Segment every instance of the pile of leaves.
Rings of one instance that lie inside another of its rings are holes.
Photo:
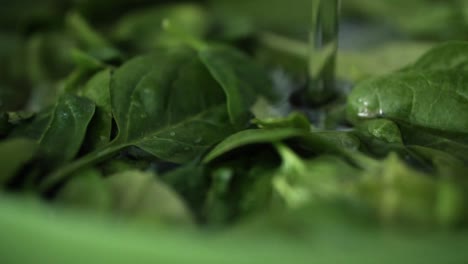
[[[307,84],[307,47],[295,25],[303,22],[300,16],[285,17],[279,22],[277,12],[284,13],[280,1],[268,1],[274,11],[270,14],[255,15],[261,3],[221,1],[167,4],[162,1],[112,1],[112,12],[107,1],[19,1],[9,3],[0,10],[0,184],[3,194],[0,203],[1,253],[8,263],[25,263],[42,259],[53,259],[60,263],[75,261],[127,263],[138,258],[147,261],[169,259],[176,263],[283,263],[286,259],[299,263],[310,263],[311,258],[323,263],[353,263],[363,257],[386,263],[381,257],[391,249],[396,260],[417,263],[446,263],[467,260],[463,248],[463,235],[468,224],[468,43],[461,40],[433,44],[433,40],[461,39],[468,28],[464,1],[418,1],[420,6],[435,2],[444,7],[463,32],[445,32],[444,28],[427,27],[425,32],[415,34],[417,41],[362,54],[346,51],[339,55],[337,88],[332,99],[311,105],[303,97]],[[361,0],[344,3],[345,17],[373,20],[386,5],[398,10],[399,4]],[[126,228],[143,228],[145,233],[127,233]],[[7,249],[23,247],[29,254]],[[407,34],[410,27],[403,27],[402,34]],[[29,3],[27,12],[19,11]]]

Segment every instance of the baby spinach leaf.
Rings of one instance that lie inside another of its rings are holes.
[[[83,210],[90,210],[101,213],[105,213],[110,211],[112,203],[112,197],[109,189],[106,185],[101,173],[95,169],[88,168],[77,172],[73,178],[61,189],[55,198],[56,203],[63,206],[72,207]]]
[[[28,139],[24,139],[18,138],[16,139],[10,139],[0,142],[0,189],[5,184],[9,182],[22,167],[36,155],[37,143]]]
[[[402,137],[398,126],[393,122],[389,120],[383,119],[375,119],[377,120],[372,120],[364,122],[357,127],[357,128],[362,134],[366,134],[370,136],[374,137],[388,143],[392,143],[401,144],[403,143]]]
[[[84,210],[91,210],[100,213],[111,213],[129,220],[141,221],[156,224],[162,222],[170,224],[176,223],[181,224],[190,224],[192,220],[190,213],[178,196],[163,183],[158,180],[153,174],[134,170],[121,171],[104,179],[99,171],[95,169],[85,169],[76,173],[74,177],[62,188],[56,198],[56,201],[60,204],[73,207]]]
[[[281,141],[289,138],[296,137],[304,135],[304,131],[299,129],[289,128],[279,128],[277,129],[257,129],[245,130],[237,133],[229,137],[219,144],[211,151],[205,156],[203,161],[206,163],[210,162],[219,157],[235,149],[245,146],[255,144],[268,144]]]
[[[31,118],[24,120],[20,122],[13,127],[11,132],[9,136],[12,137],[22,137],[31,139],[35,140],[39,140],[41,136],[50,122],[53,114],[54,107],[50,107],[43,110],[36,114]]]
[[[445,71],[448,70],[453,70],[468,71],[468,42],[464,41],[453,41],[449,42],[446,42],[435,47],[429,51],[421,57],[412,65],[407,69],[412,70],[426,71],[441,70]]]
[[[210,22],[205,10],[199,5],[185,3],[187,4],[178,4],[163,6],[157,6],[133,11],[124,16],[116,25],[112,34],[114,39],[120,42],[127,43],[133,46],[140,51],[148,51],[158,47],[165,46],[165,47],[179,45],[181,44],[180,40],[172,32],[164,31],[164,26],[169,26],[176,29],[177,33],[185,34],[193,38],[200,39],[206,34],[209,28]]]
[[[60,165],[72,160],[77,154],[83,142],[87,128],[95,112],[95,105],[90,100],[72,95],[66,94],[59,99],[56,105],[50,121],[38,141],[40,145],[40,149],[48,165],[52,167]]]
[[[381,117],[390,119],[398,123],[400,122],[431,129],[455,133],[468,133],[468,120],[465,115],[468,111],[468,92],[467,88],[468,76],[465,72],[457,71],[439,71],[435,72],[409,72],[397,73],[386,76],[371,79],[360,84],[353,90],[348,99],[348,113],[351,120],[369,119]]]
[[[87,137],[85,141],[87,149],[96,149],[110,142],[112,123],[112,112],[110,96],[110,88],[111,70],[103,70],[92,77],[82,89],[81,94],[91,100],[96,104],[96,112],[88,128]]]
[[[202,165],[198,165],[191,163],[161,175],[160,178],[165,184],[169,186],[180,195],[191,209],[195,216],[201,218],[202,207],[207,195],[210,180],[208,167]]]
[[[346,50],[339,52],[337,59],[337,76],[348,81],[356,82],[364,80],[367,78],[391,73],[400,69],[405,66],[414,62],[415,61],[432,47],[431,43],[417,42],[393,42],[384,44],[366,51],[348,51]]]
[[[175,192],[174,192],[152,174],[138,171],[126,171],[109,176],[106,180],[106,184],[110,191],[112,196],[112,208],[118,214],[148,223],[157,223],[162,222],[168,224],[177,224],[190,225],[192,222],[192,217],[188,209]]]
[[[354,151],[359,149],[360,143],[359,139],[350,132],[344,131],[335,131],[313,131],[302,138],[304,148],[305,147],[314,150],[315,153],[319,154],[322,152],[329,152],[340,153],[344,150],[349,151]]]
[[[239,85],[246,83],[254,77],[245,72],[238,69],[242,67],[250,68],[245,64],[231,64],[229,59],[225,66],[228,70],[222,71],[234,83],[227,82],[221,84],[225,87],[224,91],[201,62],[195,51],[185,48],[159,50],[150,55],[139,57],[128,62],[118,69],[112,76],[110,88],[112,110],[119,132],[115,140],[109,145],[93,153],[71,165],[49,176],[44,185],[48,185],[56,181],[77,167],[102,159],[126,147],[136,146],[153,155],[166,161],[181,163],[194,159],[213,145],[243,126],[240,118],[247,118],[250,105],[245,102],[254,102],[256,97],[261,95],[266,87],[255,88],[253,91]],[[226,101],[232,98],[231,94],[244,96],[236,98],[236,104],[226,108]],[[206,49],[206,54],[213,60],[224,63],[224,59],[216,58],[216,52],[212,53]],[[243,56],[239,57],[233,58],[249,64]],[[261,75],[257,78],[263,79]]]
[[[127,63],[115,72],[111,84],[111,94],[113,111],[119,130],[119,135],[113,144],[124,146],[134,145],[164,160],[181,163],[192,159],[212,145],[231,133],[231,124],[227,120],[226,106],[223,91],[200,62],[193,51],[186,49],[176,49],[178,50],[161,51],[151,55],[135,59]],[[196,85],[203,89],[195,89],[193,85]]]
[[[260,128],[264,129],[287,128],[294,128],[301,129],[305,131],[310,131],[312,126],[309,121],[307,117],[303,114],[298,112],[295,112],[284,118],[274,118],[256,119],[252,122]]]
[[[289,127],[287,128],[261,129],[254,129],[244,130],[233,135],[227,138],[219,144],[204,157],[203,162],[208,163],[236,149],[251,145],[262,144],[272,144],[288,140],[289,143],[296,148],[304,150],[308,152],[316,154],[333,153],[347,156],[349,151],[357,150],[359,145],[359,140],[350,133],[337,131],[315,131],[311,132],[295,128]]]
[[[356,178],[360,171],[343,160],[335,156],[324,155],[310,160],[303,160],[289,148],[279,143],[277,147],[282,159],[282,165],[277,171],[272,181],[275,192],[288,208],[297,209],[311,203],[319,203],[328,200],[336,200],[349,194],[345,188],[343,188],[345,184],[350,182]]]
[[[101,34],[94,29],[92,27],[85,19],[85,18],[78,13],[73,12],[67,15],[65,19],[68,28],[72,36],[76,41],[80,47],[81,47],[91,55],[91,58],[94,58],[99,61],[108,61],[121,58],[120,52],[112,46],[112,44]]]
[[[464,134],[445,134],[440,132],[413,126],[405,124],[400,124],[400,128],[405,144],[415,146],[427,147],[435,149],[446,152],[464,161],[468,161],[467,157],[468,153],[468,143]]]
[[[361,141],[360,150],[377,157],[385,157],[392,152],[396,152],[407,156],[407,151],[404,146],[400,130],[396,124],[390,120],[384,119],[373,119],[358,124],[355,128],[353,132]]]
[[[463,215],[459,212],[458,199],[447,199],[447,195],[453,195],[442,190],[446,188],[445,182],[436,180],[423,173],[410,168],[401,161],[396,155],[392,154],[386,160],[375,167],[367,170],[362,176],[361,180],[355,187],[357,197],[372,207],[376,209],[380,217],[384,223],[390,224],[402,221],[406,221],[420,225],[432,226],[435,225],[444,225],[448,222],[458,222]],[[462,190],[454,188],[450,191],[454,191],[456,196],[460,196]]]
[[[256,101],[259,95],[263,95],[267,99],[274,101],[278,99],[276,94],[273,91],[271,82],[263,69],[250,60],[242,53],[231,48],[219,46],[212,46],[203,48],[199,52],[199,56],[210,72],[222,87],[226,93],[228,110],[232,123],[242,123],[248,121],[250,114],[245,110],[250,108]]]
[[[453,178],[464,177],[464,173],[467,169],[463,161],[448,153],[443,151],[428,147],[421,146],[417,145],[411,145],[407,147],[423,158],[429,160],[432,164],[437,175],[441,177]]]

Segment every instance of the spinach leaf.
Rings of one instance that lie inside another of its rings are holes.
[[[381,117],[390,119],[398,123],[405,123],[431,129],[455,133],[468,134],[468,120],[465,116],[468,111],[468,92],[466,84],[468,83],[468,75],[460,71],[439,71],[435,72],[409,72],[397,73],[386,76],[374,78],[361,83],[353,90],[348,99],[348,113],[351,120],[369,119]]]
[[[22,139],[18,138],[16,139],[10,139],[0,142],[0,187],[2,187],[11,180],[20,169],[29,161],[36,155],[37,143],[31,140],[27,139]]]
[[[206,66],[215,79],[216,79],[225,91],[227,99],[227,105],[230,118],[233,123],[245,123],[249,118],[249,113],[245,111],[251,107],[256,101],[259,94],[272,101],[278,100],[277,96],[273,91],[271,82],[263,69],[252,62],[243,54],[231,48],[219,46],[209,46],[211,47],[202,48],[199,52],[200,59]]]
[[[274,118],[256,119],[252,121],[260,128],[264,129],[287,128],[294,128],[301,129],[305,131],[310,131],[312,126],[309,121],[307,117],[303,114],[298,112],[295,112],[284,118]]]
[[[457,179],[465,177],[464,173],[467,169],[463,161],[455,156],[443,151],[428,147],[416,145],[411,145],[407,148],[416,153],[423,158],[431,162],[434,168],[435,174],[440,177]]]
[[[347,156],[352,152],[358,149],[359,145],[359,140],[350,133],[337,131],[316,131],[310,132],[295,128],[276,128],[272,129],[250,129],[239,132],[227,138],[219,144],[204,157],[203,162],[208,163],[220,157],[229,152],[246,146],[260,144],[272,144],[288,140],[288,143],[295,148],[300,149],[309,153],[317,154],[332,153]]]
[[[304,135],[304,131],[298,129],[290,128],[280,128],[278,129],[257,129],[245,130],[237,133],[229,137],[219,144],[205,156],[203,161],[207,163],[212,161],[217,158],[235,149],[245,146],[255,144],[269,144],[281,141],[290,138],[294,137],[298,137]]]
[[[27,138],[35,140],[39,140],[41,136],[50,122],[54,111],[54,107],[49,107],[36,114],[31,118],[26,119],[19,123],[14,125],[11,132],[10,132],[9,136],[14,138],[21,137]]]
[[[353,132],[361,141],[360,150],[364,152],[368,153],[377,157],[386,157],[391,152],[397,152],[406,155],[406,150],[403,144],[401,133],[398,126],[392,121],[385,119],[374,119],[372,120],[364,121],[356,126]]]
[[[462,221],[464,216],[459,205],[459,201],[458,197],[463,197],[463,188],[452,188],[447,192],[447,186],[454,187],[453,182],[434,179],[425,174],[410,168],[401,161],[396,155],[392,154],[383,162],[377,166],[369,169],[363,174],[361,179],[355,187],[357,197],[369,205],[377,210],[379,216],[384,223],[390,224],[402,221],[428,226],[441,225]]]
[[[349,194],[344,186],[353,180],[359,175],[360,170],[350,165],[338,157],[325,155],[309,160],[303,160],[289,148],[282,144],[278,144],[277,148],[282,158],[282,164],[276,173],[272,181],[274,190],[278,197],[283,201],[287,208],[295,209],[303,207],[308,204],[324,202],[326,200],[337,200]]]
[[[116,25],[112,33],[113,38],[117,41],[131,46],[138,51],[149,51],[162,46],[169,47],[181,44],[179,36],[170,31],[165,31],[163,26],[169,26],[176,29],[177,34],[184,34],[196,39],[202,39],[208,31],[210,23],[209,19],[203,7],[192,3],[187,3],[183,4],[177,4],[151,7],[130,12],[123,17]]]
[[[435,47],[429,51],[417,60],[414,64],[409,67],[409,70],[429,71],[438,70],[453,70],[468,71],[468,42],[464,41],[453,41],[449,42],[446,42]]]
[[[101,172],[95,169],[85,169],[76,173],[74,177],[62,188],[55,200],[60,204],[86,210],[90,210],[99,213],[110,213],[128,220],[152,224],[158,224],[162,223],[171,224],[191,224],[192,220],[191,214],[184,204],[177,195],[162,182],[157,179],[154,174],[133,170],[122,171],[103,179]]]
[[[91,78],[83,88],[80,94],[96,103],[96,112],[88,128],[87,137],[85,141],[87,149],[96,149],[110,142],[112,125],[112,112],[110,96],[110,90],[111,70],[103,70]]]
[[[239,68],[255,69],[244,56],[229,56],[229,50],[223,49],[227,53],[218,54],[218,48],[210,52],[207,47],[203,52],[212,67],[211,59],[227,68],[221,72],[216,69],[211,69],[221,80],[224,91],[201,62],[195,51],[185,48],[159,50],[149,55],[136,58],[123,65],[112,76],[110,90],[112,110],[119,132],[115,140],[108,145],[48,177],[44,186],[54,183],[76,168],[102,159],[126,147],[136,146],[153,155],[166,161],[181,163],[194,159],[214,144],[220,141],[240,127],[245,126],[242,120],[248,116],[250,102],[254,102],[256,97],[263,95],[267,87],[263,86],[251,90],[242,85],[254,78],[255,71],[248,73]],[[262,76],[257,76],[262,84],[264,84]],[[220,56],[227,56],[227,59],[216,58]],[[194,85],[203,88],[194,90]],[[244,64],[233,63],[239,61]]]
[[[200,219],[204,217],[201,214],[204,202],[206,198],[210,183],[209,170],[207,166],[190,163],[161,175],[160,178],[165,184],[169,186],[181,196],[190,208],[195,216]]]
[[[427,147],[435,149],[446,152],[456,157],[461,160],[468,161],[467,157],[468,151],[468,143],[464,134],[458,134],[458,135],[442,133],[441,132],[412,126],[413,125],[401,124],[400,123],[400,127],[405,144],[410,145],[416,146]]]
[[[181,163],[191,160],[204,151],[209,147],[231,133],[231,123],[227,121],[226,106],[223,91],[200,62],[193,51],[187,49],[165,50],[148,56],[137,58],[127,63],[114,73],[111,83],[111,95],[113,111],[117,125],[119,129],[119,133],[112,145],[121,147],[134,145],[164,160]],[[203,88],[195,90],[194,85]]]
[[[192,217],[188,209],[175,192],[174,192],[152,174],[138,171],[125,171],[111,176],[104,181],[110,191],[112,196],[112,207],[115,212],[121,215],[146,223],[157,223],[190,225],[192,222]]]
[[[53,167],[59,166],[71,160],[77,155],[85,136],[87,128],[95,112],[95,105],[90,100],[72,95],[66,94],[59,99],[55,107],[52,117],[49,122],[38,141],[40,146],[40,151],[44,154],[44,159],[48,166]]]
[[[61,189],[55,198],[56,203],[62,206],[73,207],[77,209],[92,211],[94,213],[106,213],[110,212],[112,204],[112,195],[103,178],[101,173],[97,169],[88,168],[77,172],[73,178]]]
[[[93,58],[100,61],[110,61],[120,59],[121,55],[119,51],[101,34],[94,29],[92,27],[85,19],[85,18],[78,13],[73,12],[67,15],[65,19],[66,23],[71,35],[76,41],[78,46],[85,50]]]

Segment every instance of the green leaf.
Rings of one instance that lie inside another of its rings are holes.
[[[2,187],[12,179],[18,171],[22,169],[22,167],[36,155],[37,143],[31,140],[17,138],[19,139],[10,139],[0,142],[0,187]]]
[[[467,171],[467,167],[462,160],[456,158],[456,155],[452,155],[447,152],[442,151],[432,148],[421,146],[415,145],[411,145],[407,147],[425,159],[429,160],[432,164],[437,175],[442,177],[449,178],[464,178],[465,171]]]
[[[451,70],[468,71],[468,42],[464,41],[451,41],[439,45],[435,47],[429,51],[420,58],[412,65],[407,70],[429,71],[442,70],[442,71]]]
[[[110,90],[111,70],[103,70],[92,77],[82,89],[81,94],[85,97],[93,101],[96,105],[96,112],[89,126],[86,141],[86,149],[96,149],[110,142],[112,125],[112,112],[110,96]]]
[[[468,83],[468,75],[460,71],[439,71],[435,72],[411,72],[397,73],[382,77],[371,79],[360,84],[353,90],[348,99],[348,113],[351,120],[356,121],[361,119],[386,118],[399,122],[436,130],[464,134],[468,133],[468,120],[465,115],[468,111],[468,92],[466,84]]]
[[[462,10],[463,1],[448,1],[414,0],[410,2],[402,0],[375,2],[371,0],[349,0],[344,4],[344,14],[353,18],[357,18],[366,20],[372,23],[378,23],[387,27],[390,26],[393,30],[415,38],[443,40],[452,39],[462,39],[466,31],[465,17],[461,14]],[[413,12],[417,10],[421,12]]]
[[[278,99],[272,88],[272,84],[268,77],[267,73],[260,67],[250,60],[243,54],[231,48],[218,46],[212,46],[203,48],[199,51],[199,56],[210,72],[223,88],[226,94],[228,110],[232,123],[241,123],[246,122],[251,115],[245,110],[250,108],[256,101],[259,95],[263,95],[267,99],[274,101]]]
[[[169,186],[180,195],[192,210],[193,214],[200,218],[201,210],[207,194],[209,187],[210,178],[208,174],[208,168],[202,165],[188,164],[161,175],[160,178],[165,184]]]
[[[117,41],[130,44],[140,51],[148,51],[158,47],[165,46],[165,47],[179,45],[182,43],[179,38],[181,34],[191,38],[200,39],[207,33],[210,25],[208,16],[205,10],[199,5],[187,4],[179,4],[164,6],[156,6],[133,11],[124,16],[116,25],[112,35]],[[164,29],[164,27],[171,27],[170,31]]]
[[[456,157],[461,160],[468,161],[468,143],[464,134],[458,135],[448,134],[437,131],[415,127],[411,125],[401,124],[399,125],[405,144],[409,145],[433,148],[450,154]]]
[[[116,59],[120,59],[121,55],[119,51],[113,47],[111,43],[101,34],[94,29],[92,27],[85,19],[85,18],[78,13],[69,13],[65,18],[67,27],[71,35],[75,38],[78,43],[78,45],[88,52],[91,56],[88,60],[88,63],[93,61],[89,61],[89,60],[93,58],[98,61],[108,61]],[[84,57],[75,52],[74,56],[75,60],[79,59],[83,62]],[[96,66],[96,61],[94,63]]]
[[[322,203],[325,201],[335,201],[350,194],[345,186],[357,178],[360,171],[348,164],[340,158],[333,156],[324,155],[311,160],[303,160],[289,148],[284,145],[280,144],[276,146],[282,158],[282,165],[275,174],[273,181],[273,187],[278,196],[285,204],[289,208],[295,209],[303,207],[311,203]]]
[[[195,51],[185,48],[159,50],[149,55],[135,58],[122,66],[113,74],[111,81],[111,100],[112,110],[119,132],[115,140],[105,147],[90,154],[49,176],[43,183],[43,187],[52,185],[59,181],[78,168],[104,159],[126,147],[135,146],[163,160],[178,163],[183,163],[194,159],[218,142],[234,132],[244,124],[230,122],[228,112],[230,108],[243,117],[247,116],[249,105],[238,100],[245,109],[232,108],[226,107],[226,93],[242,94],[235,89],[243,89],[236,84],[247,83],[247,80],[234,79],[234,85],[224,91],[201,62]],[[244,98],[238,98],[252,103],[261,92],[256,90],[243,94]],[[246,65],[232,65],[228,69],[236,72]],[[250,78],[251,76],[238,75],[234,73],[230,77],[241,78]]]
[[[276,128],[274,129],[250,129],[239,132],[227,138],[219,144],[204,157],[203,162],[208,163],[222,156],[227,153],[242,147],[259,144],[272,144],[288,140],[291,145],[299,149],[315,154],[333,153],[346,156],[349,155],[348,151],[353,151],[358,149],[359,145],[359,140],[350,133],[337,131],[317,131],[309,132],[302,129],[292,128]]]
[[[415,61],[428,50],[433,46],[431,44],[420,42],[390,42],[365,51],[340,51],[337,58],[337,75],[341,78],[352,82],[356,82],[364,80],[369,77],[373,77],[391,73]]]
[[[360,140],[361,142],[360,150],[378,157],[386,157],[391,152],[396,152],[404,155],[408,155],[407,151],[404,146],[402,136],[399,127],[395,123],[390,120],[384,119],[375,119],[371,120],[367,120],[357,125],[353,132]]]
[[[402,144],[403,142],[400,131],[397,125],[393,122],[389,120],[383,119],[375,119],[377,120],[372,120],[364,122],[357,127],[360,132],[376,138],[385,142],[390,143]]]
[[[397,223],[403,221],[420,225],[431,226],[439,224],[445,225],[449,223],[455,223],[463,220],[463,208],[459,207],[459,198],[452,199],[446,195],[454,195],[457,197],[463,197],[463,189],[454,187],[447,193],[445,188],[452,186],[454,182],[442,180],[438,181],[428,175],[410,168],[406,165],[395,155],[390,155],[386,160],[377,166],[366,171],[362,176],[360,182],[356,185],[357,197],[372,207],[376,209],[380,217],[384,223],[391,224]]]
[[[298,112],[295,112],[284,118],[274,118],[256,119],[252,122],[260,128],[264,129],[287,128],[294,128],[301,129],[305,131],[310,131],[312,126],[309,121],[307,117],[303,114]]]
[[[237,133],[229,137],[219,144],[204,157],[203,161],[206,163],[210,162],[219,157],[235,149],[245,146],[255,144],[269,144],[277,142],[282,141],[289,138],[301,136],[305,134],[303,130],[291,128],[281,128],[277,129],[257,129],[245,130]]]
[[[88,210],[94,213],[109,213],[112,205],[112,197],[110,191],[109,191],[101,174],[97,169],[84,169],[81,171],[77,172],[73,178],[61,189],[55,198],[56,203],[65,207],[71,207],[75,209]]]
[[[12,130],[9,137],[23,137],[35,140],[39,140],[42,135],[51,121],[54,110],[54,107],[50,107],[43,110],[36,114],[31,118],[29,118],[18,123]]]
[[[113,145],[129,146],[134,145],[162,159],[173,162],[182,163],[193,159],[212,145],[221,140],[232,132],[231,124],[227,121],[226,106],[223,91],[200,62],[193,51],[186,49],[178,49],[176,50],[160,51],[152,55],[137,58],[127,63],[114,73],[111,86],[111,94],[113,111],[119,130],[119,134]],[[202,89],[193,89],[198,86]]]
[[[177,194],[170,189],[152,174],[138,171],[125,171],[111,176],[106,179],[106,183],[112,195],[112,204],[113,210],[117,213],[140,221],[157,223],[162,222],[168,224],[191,224],[192,218],[188,210]]]
[[[56,105],[50,121],[38,142],[39,141],[41,151],[45,156],[48,165],[52,167],[61,165],[73,159],[77,154],[80,149],[86,133],[87,128],[95,112],[95,105],[90,100],[67,94],[60,98]]]

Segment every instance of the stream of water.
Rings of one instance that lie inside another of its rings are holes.
[[[324,102],[334,95],[335,91],[335,71],[338,46],[339,20],[340,16],[340,0],[312,0],[312,20],[310,36],[309,78],[309,84],[307,92],[307,99],[310,104],[319,104]]]

